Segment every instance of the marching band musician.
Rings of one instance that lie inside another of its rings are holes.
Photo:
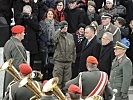
[[[68,89],[68,93],[66,93],[66,96],[67,100],[82,100],[80,99],[81,97],[82,91],[81,90],[77,85],[73,84],[71,84]]]
[[[13,58],[13,64],[15,68],[19,71],[19,70],[18,66],[22,63],[26,63],[27,58],[26,51],[21,41],[24,39],[25,31],[25,27],[20,25],[15,25],[17,26],[13,26],[11,30],[12,31],[12,35],[10,39],[8,40],[4,46],[4,51],[3,53],[4,57],[4,61],[6,61],[11,58]],[[3,97],[4,95],[4,94],[8,85],[13,79],[13,78],[9,73],[5,72],[4,82],[3,93]]]
[[[31,90],[30,91],[27,87],[23,86],[25,87],[18,87],[20,83],[20,81],[17,81],[13,83],[9,85],[8,84],[7,93],[3,100],[31,100],[29,99],[35,95]],[[23,80],[28,74],[30,74],[32,72],[32,68],[27,64],[23,63],[19,65],[20,75]],[[42,86],[41,88],[41,84],[38,83],[40,82],[35,81],[34,82],[37,87],[37,88],[41,90]]]
[[[98,63],[97,59],[93,56],[88,56],[86,62],[86,66],[88,70],[89,71],[86,71],[79,73],[79,75],[75,78],[71,80],[66,83],[66,89],[68,89],[68,87],[72,84],[74,84],[78,86],[82,89],[82,99],[89,98],[90,96],[97,95],[102,95],[103,91],[106,90],[105,92],[109,92],[107,94],[109,98],[113,98],[112,97],[112,92],[108,86],[107,84],[108,80],[108,76],[105,72],[99,71],[99,69],[97,67]],[[107,99],[109,100],[111,99]]]
[[[53,92],[51,91],[47,91],[47,92],[42,89],[42,91],[45,95],[41,97],[41,100],[55,100],[56,99],[54,95],[53,97]],[[42,86],[44,86],[48,80],[44,80],[42,84]]]

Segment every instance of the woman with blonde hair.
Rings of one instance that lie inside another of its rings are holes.
[[[92,21],[90,25],[91,27],[92,25],[95,29],[95,33],[97,36],[97,29],[98,25],[97,21]]]

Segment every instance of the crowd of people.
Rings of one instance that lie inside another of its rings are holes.
[[[133,0],[5,0],[0,2],[0,18],[4,18],[9,26],[9,32],[10,38],[4,45],[4,60],[5,62],[11,58],[13,58],[13,65],[17,71],[21,70],[19,66],[24,63],[27,63],[27,59],[26,50],[30,52],[30,65],[34,71],[36,70],[35,63],[35,58],[39,55],[39,59],[41,62],[39,71],[43,74],[42,82],[47,79],[48,80],[54,77],[58,77],[59,79],[58,84],[57,84],[63,93],[67,93],[67,97],[71,99],[77,97],[84,99],[94,95],[94,94],[101,95],[106,100],[110,100],[112,97],[112,89],[117,89],[116,100],[128,100],[128,91],[131,81],[132,77],[133,47],[133,16],[132,12],[133,8]],[[8,72],[5,73],[4,92],[3,96],[5,96],[6,89],[13,78]],[[75,94],[68,92],[74,87],[75,89]],[[13,19],[14,17],[15,25],[11,26],[12,17]],[[52,96],[53,90],[45,94]],[[48,100],[54,100],[54,96],[53,98]],[[0,25],[4,25],[1,22]],[[11,88],[15,85],[12,85]]]

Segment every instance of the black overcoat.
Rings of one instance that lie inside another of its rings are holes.
[[[85,39],[83,44],[81,53],[80,58],[80,67],[79,71],[81,72],[82,71],[86,71],[87,70],[86,65],[86,60],[88,56],[93,56],[97,58],[98,60],[99,58],[100,51],[101,47],[101,44],[97,38],[96,35],[90,42],[86,47],[86,44],[88,40],[86,39]]]

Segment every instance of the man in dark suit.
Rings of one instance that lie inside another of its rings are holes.
[[[68,89],[68,87],[72,84],[74,84],[78,86],[82,89],[82,98],[84,99],[94,95],[101,95],[105,88],[106,86],[106,90],[109,90],[108,86],[106,85],[108,81],[108,75],[104,72],[99,71],[99,69],[97,67],[98,63],[97,59],[93,56],[88,56],[86,60],[86,66],[88,70],[88,71],[81,72],[77,77],[71,80],[66,83],[66,89]],[[111,91],[108,91],[108,97],[112,96],[111,93]]]
[[[86,38],[83,42],[81,53],[80,58],[80,63],[79,68],[80,66],[79,70],[80,72],[85,71],[87,71],[86,64],[86,58],[91,55],[92,56],[96,57],[98,60],[99,56],[101,47],[101,45],[98,39],[97,38],[96,34],[95,36],[95,31],[94,27],[90,26],[86,26],[85,31],[85,38]]]
[[[101,22],[102,24],[98,26],[97,31],[97,36],[100,40],[102,38],[103,34],[103,33],[107,32],[111,32],[113,35],[113,43],[116,43],[116,41],[120,41],[121,39],[121,34],[120,29],[114,26],[111,22],[112,15],[108,14],[110,13],[105,13],[105,14],[101,16]]]

